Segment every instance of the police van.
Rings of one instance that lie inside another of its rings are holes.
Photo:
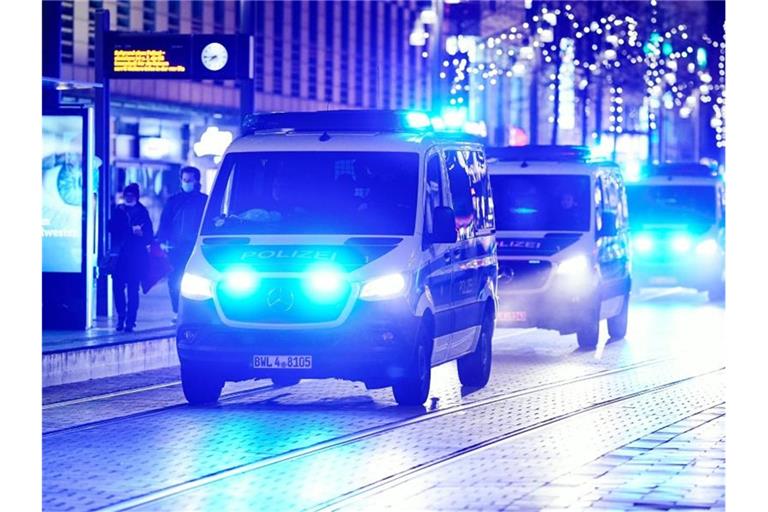
[[[224,155],[202,222],[198,239],[182,280],[177,344],[184,395],[193,404],[216,402],[226,381],[269,378],[277,385],[290,385],[304,378],[337,378],[364,382],[369,389],[392,386],[395,399],[401,405],[421,405],[429,395],[431,367],[457,359],[459,379],[465,386],[485,386],[491,371],[491,347],[497,303],[497,263],[492,200],[483,147],[467,136],[436,133],[425,112],[359,111],[257,114],[246,120],[246,134],[232,143]]]
[[[633,268],[637,286],[684,286],[707,292],[710,302],[723,300],[725,295],[725,186],[722,174],[702,164],[680,162],[646,167],[636,181],[629,182],[627,188],[631,217],[633,252]]]
[[[500,306],[496,325],[511,327],[532,327],[556,330],[563,334],[576,333],[579,346],[585,349],[595,348],[599,340],[601,320],[607,319],[608,333],[613,340],[625,337],[631,284],[626,198],[622,175],[615,163],[591,159],[589,148],[574,146],[523,146],[486,149],[493,190],[498,242]]]

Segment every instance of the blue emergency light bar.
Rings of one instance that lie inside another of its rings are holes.
[[[432,132],[432,124],[428,114],[420,111],[386,110],[335,110],[331,111],[258,113],[246,116],[243,122],[243,132],[249,134],[259,131],[272,131],[285,130],[309,132],[323,132],[327,131],[344,132]]]
[[[548,145],[528,145],[524,146],[494,147],[486,147],[486,156],[501,161],[570,161],[581,162],[593,160],[590,149],[586,146]]]
[[[720,175],[718,171],[706,165],[694,162],[679,162],[675,163],[668,163],[649,166],[644,169],[643,177],[660,176],[675,176],[698,177],[716,177]]]

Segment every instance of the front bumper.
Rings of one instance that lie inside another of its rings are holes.
[[[338,378],[371,382],[390,382],[403,374],[405,362],[413,350],[420,318],[412,313],[405,299],[374,302],[358,301],[343,325],[331,328],[312,328],[308,326],[298,326],[284,329],[236,328],[223,325],[216,312],[213,301],[191,301],[183,298],[177,335],[177,349],[181,363],[201,366],[220,375],[226,380],[240,380],[278,376],[308,378]],[[281,355],[312,356],[312,369],[257,369],[253,367],[253,358],[258,355]]]
[[[700,290],[708,290],[722,284],[724,279],[724,261],[723,257],[713,258],[685,258],[660,260],[656,259],[648,259],[635,256],[633,260],[633,279],[637,287],[674,286],[679,286],[693,288]]]
[[[594,305],[596,291],[594,285],[589,285],[582,287],[566,286],[554,283],[539,290],[522,292],[515,290],[513,286],[499,286],[499,310],[496,316],[497,327],[532,327],[557,330],[564,333],[575,332],[589,311]]]

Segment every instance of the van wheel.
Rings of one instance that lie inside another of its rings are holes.
[[[292,377],[278,376],[270,378],[275,387],[287,387],[295,385],[299,383],[301,379],[297,377]]]
[[[625,295],[623,299],[623,304],[621,312],[617,315],[608,319],[607,322],[609,335],[611,340],[618,340],[622,339],[626,336],[628,320],[628,313],[629,295]]]
[[[220,397],[224,382],[222,378],[214,374],[199,366],[187,364],[181,364],[181,375],[182,387],[185,398],[190,404],[195,405],[209,404],[216,403]]]
[[[479,339],[476,347],[473,353],[464,356],[458,359],[457,364],[458,374],[460,382],[465,386],[474,387],[484,387],[488,382],[490,375],[492,363],[492,351],[493,319],[491,315],[486,313],[480,333]]]
[[[392,386],[393,394],[397,403],[402,406],[411,406],[422,405],[428,398],[431,381],[431,356],[430,352],[431,338],[427,330],[422,327],[419,331],[416,347],[406,368],[406,375],[397,380]]]
[[[585,312],[586,316],[577,330],[577,338],[578,344],[581,349],[590,350],[596,348],[599,338],[600,330],[599,301],[597,304],[592,306]]]

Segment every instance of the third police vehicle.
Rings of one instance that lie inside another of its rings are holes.
[[[497,303],[497,262],[491,194],[483,147],[466,137],[435,134],[425,113],[392,111],[331,111],[255,115],[247,122],[247,134],[232,143],[225,154],[208,202],[197,243],[183,277],[177,343],[184,394],[190,403],[216,402],[225,381],[270,377],[277,385],[293,384],[303,378],[338,378],[363,381],[370,389],[391,386],[399,404],[421,405],[428,397],[431,367],[456,359],[460,381],[467,386],[485,386],[491,371],[491,346]]]
[[[576,332],[579,347],[594,348],[598,343],[601,321],[606,318],[610,338],[623,338],[626,332],[631,277],[630,273],[626,198],[622,176],[614,163],[591,159],[588,148],[569,146],[524,146],[487,149],[493,190],[498,242],[500,310],[497,316],[498,324],[513,327],[534,327],[558,330],[564,334]]]
[[[696,163],[668,163],[646,167],[637,181],[629,182],[627,188],[631,217],[633,244],[633,266],[637,286],[685,286],[707,292],[711,302],[725,299],[725,185],[721,174],[707,166]]]

